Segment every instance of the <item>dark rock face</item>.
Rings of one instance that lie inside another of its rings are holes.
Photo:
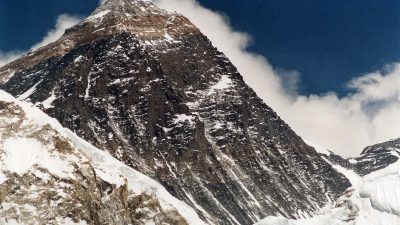
[[[335,164],[337,164],[354,171],[361,176],[363,176],[373,172],[384,168],[394,163],[399,159],[400,153],[400,139],[395,139],[390,141],[389,141],[366,147],[362,152],[360,156],[355,158],[351,158],[347,159],[332,153],[328,156],[323,155],[330,161]]]
[[[391,164],[396,162],[399,158],[400,148],[400,139],[398,139],[366,147],[362,152],[361,156],[355,159],[357,163],[352,163],[353,165],[354,171],[361,175],[365,175],[370,173],[384,168]]]
[[[300,217],[304,214],[312,214],[331,199],[339,197],[350,185],[347,179],[337,172],[310,147],[305,144],[245,83],[236,69],[223,54],[213,47],[209,40],[182,15],[166,13],[148,2],[107,1],[90,17],[67,31],[61,39],[0,69],[1,88],[19,98],[36,104],[50,115],[94,145],[107,151],[130,166],[158,180],[174,195],[192,206],[204,220],[218,224],[251,224],[269,215],[281,215],[292,218]],[[14,72],[10,79],[5,78]]]

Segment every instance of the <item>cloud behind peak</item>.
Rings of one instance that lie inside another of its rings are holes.
[[[301,95],[296,92],[302,75],[295,71],[275,70],[265,57],[248,51],[251,38],[248,34],[233,30],[225,16],[203,7],[196,0],[157,0],[156,3],[161,7],[170,11],[176,11],[186,16],[212,41],[215,46],[227,56],[238,69],[247,84],[253,88],[259,96],[281,116],[299,135],[320,144],[337,153],[346,156],[357,156],[365,146],[400,136],[400,63],[391,64],[381,70],[377,71],[354,78],[346,85],[353,91],[344,97],[339,97],[334,91],[319,95]],[[321,84],[326,81],[320,80]]]

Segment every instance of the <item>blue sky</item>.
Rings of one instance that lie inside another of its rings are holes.
[[[4,52],[16,50],[22,50],[29,49],[33,44],[37,43],[45,36],[49,29],[53,29],[55,25],[57,18],[60,14],[66,13],[79,16],[80,15],[84,16],[90,14],[95,9],[98,4],[98,0],[45,0],[20,0],[16,1],[12,0],[2,0],[0,3],[0,31],[0,50]]]
[[[223,13],[230,19],[232,27],[250,34],[253,38],[253,43],[249,50],[265,56],[275,68],[299,71],[301,75],[300,94],[315,94],[333,91],[343,95],[349,91],[344,84],[353,77],[382,68],[387,63],[399,61],[400,57],[400,0],[354,0],[350,1],[334,0],[327,1],[317,0],[296,1],[282,0],[200,0],[201,4],[209,8]],[[65,0],[61,1],[45,0],[2,0],[0,4],[0,51],[4,52],[26,49],[39,41],[54,25],[58,15],[65,13],[86,16],[97,6],[98,0]]]
[[[307,0],[303,1],[283,0],[202,0],[201,2],[207,7],[223,12],[229,17],[234,28],[250,33],[254,39],[254,44],[250,50],[264,55],[274,67],[296,70],[301,73],[303,82],[300,91],[305,94],[333,91],[343,94],[347,91],[343,84],[354,76],[380,69],[384,64],[400,60],[400,0],[353,0],[349,1],[337,0]]]
[[[334,91],[344,96],[349,91],[344,84],[353,77],[382,68],[387,63],[399,61],[400,57],[400,0],[354,0],[350,1],[336,0],[325,1],[319,0],[294,1],[283,0],[200,0],[200,3],[210,9],[224,13],[231,20],[231,26],[237,30],[243,31],[251,35],[254,40],[250,50],[265,56],[276,69],[297,70],[301,75],[300,94],[318,94],[330,91]],[[0,52],[6,52],[16,50],[24,50],[36,43],[53,27],[58,16],[63,13],[74,15],[88,15],[98,4],[98,0],[65,0],[61,1],[47,0],[2,0],[0,4]]]

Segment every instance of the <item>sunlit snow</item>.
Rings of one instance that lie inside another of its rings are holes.
[[[365,176],[358,185],[356,185],[349,190],[348,193],[338,200],[335,206],[329,207],[324,209],[316,216],[310,219],[290,220],[285,218],[273,217],[268,217],[255,225],[400,225],[400,161],[394,164]]]

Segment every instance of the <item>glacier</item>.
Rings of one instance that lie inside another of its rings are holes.
[[[324,208],[314,217],[305,219],[293,220],[280,217],[267,217],[255,225],[396,225],[400,224],[400,162],[396,162],[383,169],[376,171],[362,177],[360,181],[347,190],[346,193],[333,204]],[[392,153],[399,157],[398,151]]]

